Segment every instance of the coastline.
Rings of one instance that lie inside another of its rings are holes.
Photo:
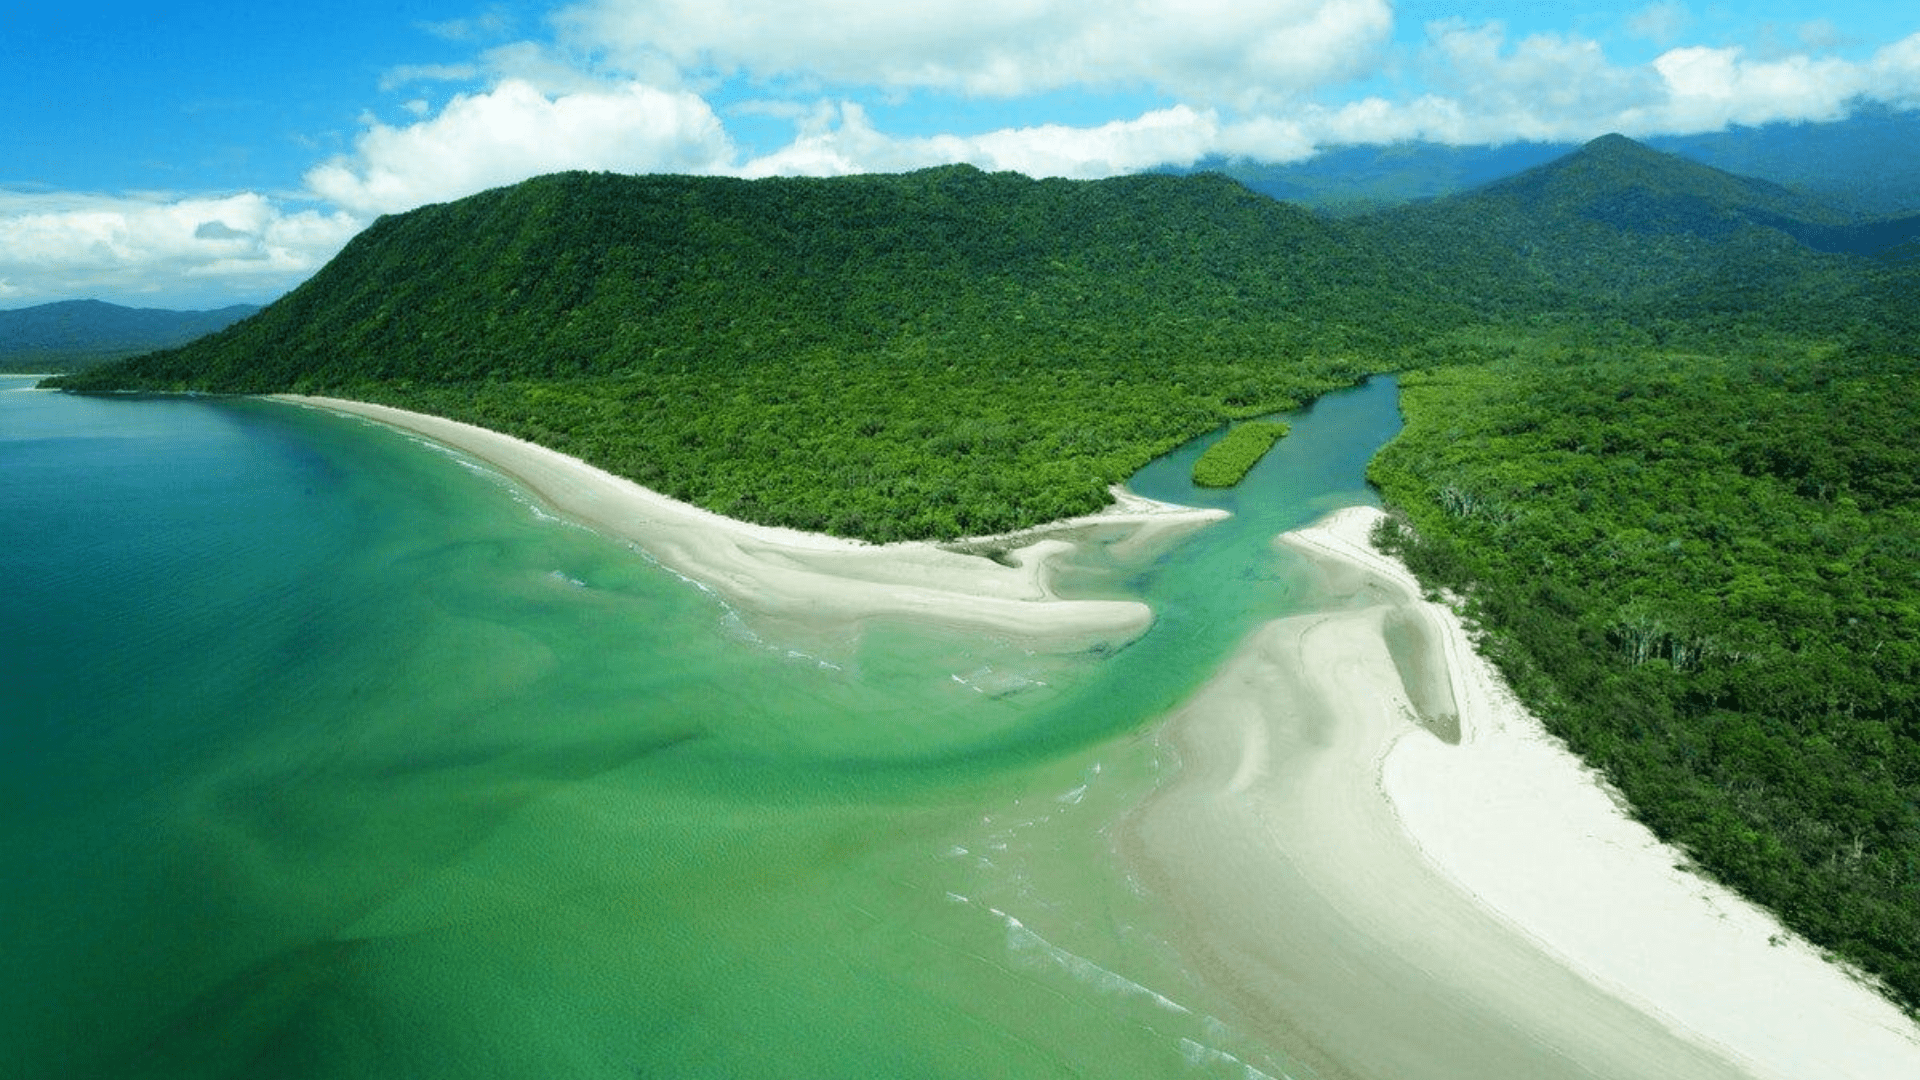
[[[1674,867],[1685,859],[1657,842],[1511,696],[1449,608],[1422,600],[1413,576],[1367,542],[1378,509],[1356,506],[1279,539],[1313,560],[1336,610],[1270,623],[1166,725],[1164,739],[1181,761],[1177,776],[1139,809],[1120,835],[1121,852],[1145,887],[1170,903],[1183,945],[1202,977],[1229,991],[1253,1025],[1330,1075],[1390,1078],[1608,1076],[1879,1077],[1920,1074],[1920,1033],[1896,1008],[1729,891]],[[1451,696],[1458,744],[1435,735],[1430,703]]]
[[[1760,1077],[1920,1075],[1920,1038],[1904,1015],[1741,899],[1685,872],[1507,692],[1450,610],[1421,600],[1417,581],[1366,539],[1379,510],[1356,506],[1278,540],[1311,559],[1335,610],[1270,623],[1165,723],[1163,739],[1181,759],[1178,774],[1114,832],[1132,874],[1170,913],[1175,943],[1240,1012],[1233,1025],[1268,1038],[1327,1077]],[[668,498],[558,452],[476,426],[367,403],[280,395],[280,400],[375,421],[467,454],[510,478],[559,515],[625,542],[746,611],[828,625],[889,616],[1014,639],[1036,650],[1066,652],[1121,645],[1147,630],[1153,613],[1141,602],[1062,600],[1051,586],[1054,561],[1093,535],[1123,551],[1169,542],[1224,515],[1152,502],[1119,488],[1109,511],[999,537],[878,545],[736,521]]]
[[[377,422],[467,454],[518,483],[559,515],[636,547],[663,566],[722,595],[729,603],[760,615],[842,625],[876,617],[895,617],[1010,638],[1038,651],[1069,652],[1119,647],[1142,635],[1152,622],[1151,608],[1139,601],[1065,599],[1053,589],[1053,563],[1080,538],[1121,527],[1129,531],[1114,546],[1137,548],[1162,543],[1224,517],[1226,512],[1162,504],[1115,487],[1116,504],[1103,512],[1010,534],[943,544],[912,541],[879,545],[802,531],[746,523],[675,500],[559,452],[475,425],[377,404],[302,395],[273,395],[271,399]],[[966,551],[991,549],[996,557]]]

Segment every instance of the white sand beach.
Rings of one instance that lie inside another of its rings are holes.
[[[625,540],[675,572],[715,590],[732,604],[757,614],[824,625],[882,617],[903,617],[1013,639],[1039,651],[1067,652],[1123,644],[1143,634],[1153,618],[1147,604],[1131,601],[1061,599],[1052,588],[1050,564],[1078,535],[1127,527],[1126,545],[1158,544],[1224,516],[1224,512],[1160,504],[1116,488],[1116,503],[1102,513],[966,546],[997,549],[999,560],[932,543],[912,542],[877,545],[801,531],[747,524],[669,498],[561,453],[478,426],[385,406],[339,399],[281,395],[281,400],[374,420],[461,451],[512,478],[562,516]]]
[[[1162,736],[1179,760],[1171,780],[1114,831],[1130,874],[1172,914],[1176,947],[1239,1011],[1226,1020],[1272,1042],[1325,1078],[1539,1080],[1555,1077],[1872,1078],[1920,1076],[1920,1031],[1898,1011],[1743,900],[1689,873],[1511,698],[1449,608],[1422,600],[1413,577],[1367,542],[1378,509],[1345,509],[1279,540],[1313,560],[1329,610],[1270,623],[1165,723]],[[471,425],[360,402],[290,397],[285,400],[376,420],[456,449],[511,477],[561,515],[627,541],[664,565],[752,612],[822,624],[901,616],[1063,651],[1129,641],[1152,621],[1144,603],[1060,599],[1051,586],[1051,561],[1087,535],[1138,547],[1166,543],[1223,515],[1118,495],[1109,512],[971,546],[1001,560],[927,543],[876,545],[742,523],[677,502],[551,450]]]
[[[1411,575],[1366,540],[1379,510],[1353,507],[1281,540],[1314,558],[1345,610],[1270,623],[1168,724],[1167,735],[1180,759],[1178,776],[1130,821],[1121,845],[1144,886],[1174,905],[1199,974],[1231,990],[1254,1025],[1331,1077],[1858,1077],[1920,1076],[1920,1036],[1897,1010],[1731,893],[1674,867],[1683,859],[1626,816],[1587,770],[1515,703],[1449,608],[1422,601]],[[1458,745],[1437,738],[1414,705],[1451,696],[1457,709]],[[1388,627],[1401,636],[1400,656],[1388,648]]]

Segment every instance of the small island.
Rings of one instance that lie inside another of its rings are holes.
[[[1236,486],[1251,469],[1290,429],[1286,423],[1275,421],[1251,421],[1234,428],[1224,438],[1207,449],[1194,463],[1192,477],[1195,484],[1202,487],[1223,488]]]

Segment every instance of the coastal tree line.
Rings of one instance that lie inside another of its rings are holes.
[[[1883,980],[1909,1009],[1920,1004],[1920,449],[1901,435],[1920,424],[1916,358],[1825,353],[1718,356],[1540,349],[1482,366],[1412,372],[1401,379],[1406,430],[1375,459],[1369,474],[1400,515],[1380,535],[1431,587],[1456,593],[1485,634],[1484,647],[1531,709],[1624,793],[1641,819],[1713,875],[1781,915],[1789,926]]]

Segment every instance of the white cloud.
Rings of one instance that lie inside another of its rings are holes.
[[[488,49],[481,57],[492,85],[512,80],[530,84],[550,97],[607,90],[607,81],[590,73],[581,59],[551,46],[536,42],[520,41]],[[680,81],[675,73],[665,72],[654,78],[635,78],[628,81],[659,87],[672,87]]]
[[[1336,106],[1303,106],[1284,113],[1287,124],[1270,126],[1283,151],[1303,139],[1321,145],[1424,139],[1460,145],[1491,144],[1521,140],[1579,141],[1612,131],[1638,136],[1718,130],[1730,125],[1840,119],[1859,98],[1920,105],[1920,34],[1885,48],[1865,62],[1802,53],[1758,59],[1738,48],[1672,48],[1644,67],[1613,64],[1596,40],[1542,34],[1510,42],[1501,24],[1443,20],[1430,24],[1422,68],[1430,93],[1399,101],[1376,97]]]
[[[651,76],[663,62],[694,79],[742,74],[761,82],[932,89],[988,97],[1007,97],[1067,88],[1149,88],[1196,105],[1250,106],[1353,75],[1373,59],[1392,29],[1389,0],[1137,0],[1121,3],[1074,0],[814,0],[801,15],[784,0],[586,0],[556,17],[569,44],[604,51],[611,62]]]
[[[1188,164],[1209,153],[1220,137],[1220,122],[1214,113],[1182,106],[1148,112],[1137,118],[1088,127],[1053,125],[1005,129],[970,136],[892,137],[877,130],[858,103],[819,106],[802,123],[796,140],[781,150],[745,164],[741,175],[840,175],[860,172],[899,171],[961,161],[990,171],[1011,170],[1038,177],[1095,178],[1136,171],[1162,164]]]
[[[1920,107],[1920,32],[1877,51],[1867,66],[1871,94],[1880,100],[1902,107]]]
[[[397,128],[373,121],[357,140],[354,154],[335,158],[307,172],[306,180],[313,193],[356,214],[372,215],[460,197],[543,173],[572,169],[600,169],[631,172],[710,173],[726,167],[733,151],[717,117],[703,100],[688,93],[663,91],[635,83],[550,97],[525,81],[509,78],[487,93],[456,96],[435,117]]]
[[[1694,132],[1736,124],[1835,118],[1861,98],[1920,108],[1920,33],[1849,60],[1833,24],[1817,20],[1742,50],[1684,43],[1691,12],[1677,0],[1649,4],[1624,20],[1630,33],[1670,46],[1650,64],[1615,64],[1598,41],[1567,33],[1512,38],[1500,23],[1432,22],[1424,46],[1389,59],[1389,0],[921,0],[816,0],[803,16],[772,0],[581,0],[558,16],[557,39],[509,42],[502,15],[429,28],[476,50],[471,63],[393,67],[381,80],[391,124],[367,115],[352,150],[308,169],[306,197],[0,194],[0,296],[10,305],[87,295],[195,306],[182,300],[271,297],[317,268],[371,217],[563,169],[762,175],[898,171],[959,161],[1034,175],[1091,178],[1220,156],[1296,161],[1324,146],[1420,139],[1465,144]],[[1135,100],[1117,119],[1076,125],[1049,123],[937,134],[883,131],[859,102],[887,99],[903,117],[920,104],[1044,94],[1073,102]],[[794,138],[775,151],[745,158],[722,124],[723,114],[749,131],[790,119]],[[1375,72],[1408,79],[1414,90],[1343,101],[1341,80]],[[435,102],[458,87],[448,82],[487,87]]]
[[[14,283],[9,301],[48,301],[82,296],[150,298],[153,302],[189,306],[204,302],[227,303],[232,296],[270,297],[297,283],[329,259],[365,223],[343,212],[290,211],[257,192],[218,197],[120,196],[0,192],[0,277]]]
[[[1596,40],[1547,34],[1525,37],[1508,48],[1503,27],[1496,23],[1474,28],[1461,23],[1441,23],[1430,27],[1430,58],[1437,64],[1431,82],[1435,87],[1452,90],[1467,112],[1484,114],[1506,122],[1526,116],[1530,128],[1548,126],[1565,117],[1587,118],[1644,103],[1655,94],[1655,84],[1643,70],[1613,66]]]
[[[1832,120],[1845,115],[1850,101],[1869,88],[1862,68],[1839,58],[1814,59],[1804,55],[1769,61],[1745,60],[1739,48],[1688,47],[1668,51],[1652,63],[1666,85],[1666,99],[1633,126],[1675,132],[1715,130],[1730,124],[1760,124],[1775,121]]]
[[[1691,21],[1691,15],[1686,5],[1675,0],[1665,0],[1642,9],[1629,17],[1626,25],[1630,34],[1663,46],[1671,43],[1678,38]]]

